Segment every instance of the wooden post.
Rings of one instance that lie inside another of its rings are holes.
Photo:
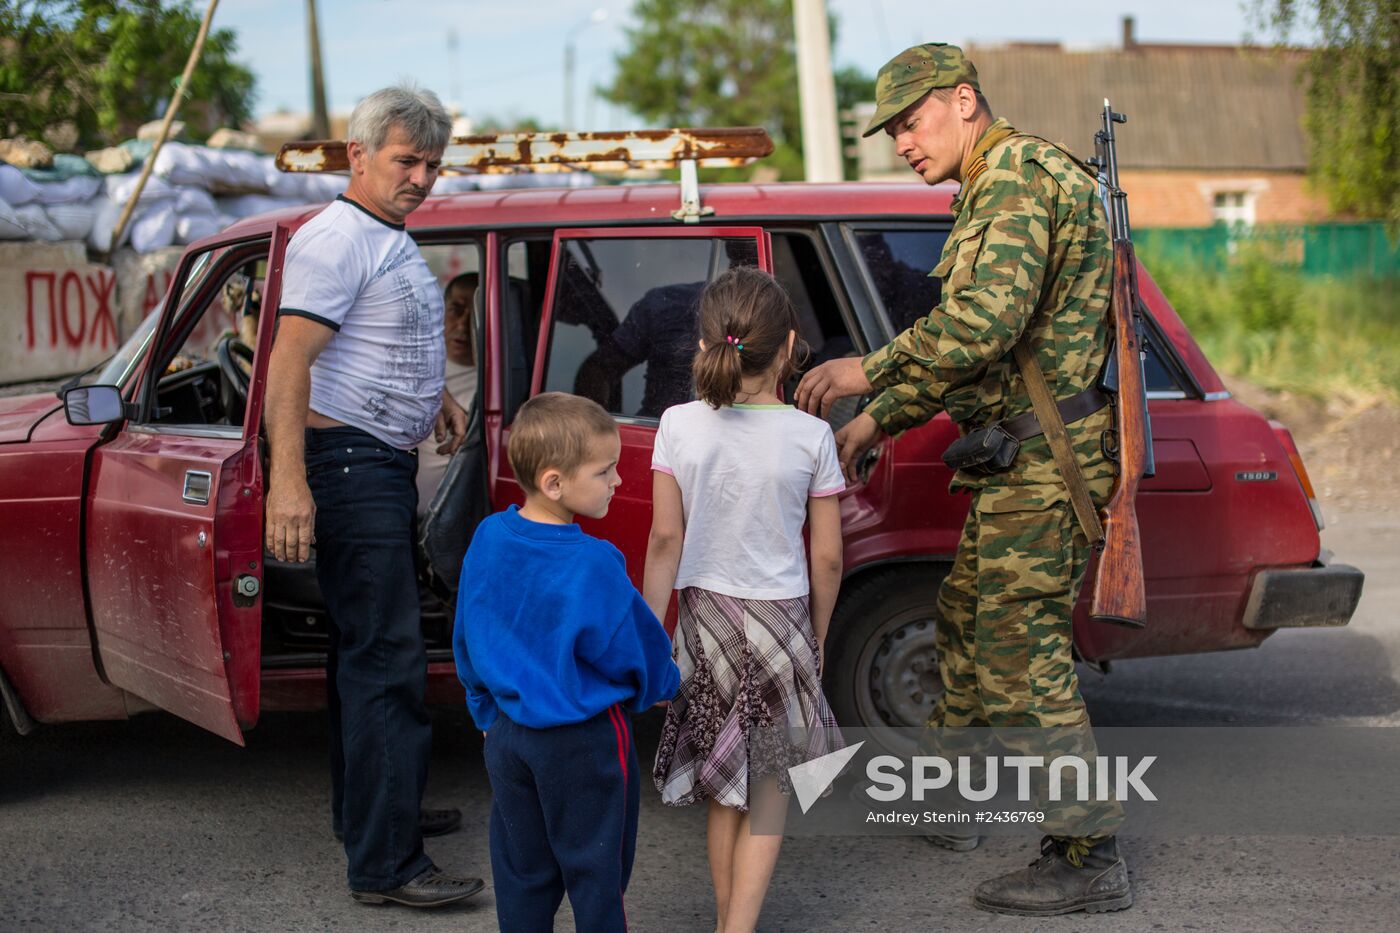
[[[202,52],[218,1],[210,0],[186,65],[176,90],[169,103],[157,138],[144,166],[134,190],[115,225],[107,253],[110,257],[116,250],[152,171],[158,154],[165,143],[175,116],[184,97],[186,87]]]
[[[325,139],[330,137],[330,127],[322,65],[316,7],[316,0],[307,0],[307,23],[309,50],[312,108],[312,138]]]

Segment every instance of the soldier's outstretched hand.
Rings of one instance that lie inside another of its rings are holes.
[[[863,459],[873,446],[886,436],[872,416],[863,411],[835,433],[835,439],[838,449],[838,460],[847,482],[853,483],[860,480],[859,474]]]
[[[825,418],[832,404],[840,398],[868,393],[873,389],[864,372],[861,357],[849,357],[827,361],[805,373],[796,391],[795,401],[798,407],[807,412]]]

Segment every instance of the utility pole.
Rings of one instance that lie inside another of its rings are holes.
[[[578,34],[590,26],[605,21],[608,14],[606,8],[597,8],[586,18],[568,30],[565,37],[563,64],[563,89],[564,93],[563,108],[563,124],[560,128],[565,132],[572,132],[578,129],[574,124],[573,88],[575,68],[575,40]]]
[[[316,0],[306,0],[306,12],[309,52],[312,105],[312,137],[319,139],[330,139],[330,127],[322,67],[316,9]]]
[[[830,55],[829,25],[825,0],[794,0],[794,17],[805,180],[822,182],[842,180],[841,142],[837,118],[834,81]]]

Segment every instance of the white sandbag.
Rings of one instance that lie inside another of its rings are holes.
[[[29,204],[14,209],[14,214],[28,233],[30,239],[55,242],[65,239],[62,233],[48,217],[43,207],[38,204]]]
[[[217,166],[219,178],[229,187],[254,193],[267,192],[267,165],[272,161],[271,157],[248,151],[235,149],[215,149],[205,148],[211,163]]]
[[[28,233],[16,215],[14,209],[4,200],[0,198],[0,240],[28,239]]]
[[[349,181],[348,176],[322,173],[288,173],[278,170],[273,161],[269,158],[267,181],[269,189],[273,195],[299,199],[306,203],[316,203],[332,200],[347,188]]]
[[[177,222],[177,215],[172,205],[167,203],[161,203],[147,208],[143,208],[140,215],[131,222],[131,245],[139,253],[146,253],[172,245],[175,238]]]
[[[38,185],[31,181],[17,168],[7,163],[0,162],[0,199],[7,203],[10,207],[15,208],[33,202],[38,196]]]
[[[64,180],[38,184],[37,202],[46,205],[52,205],[88,201],[95,197],[103,185],[102,179],[92,175],[75,175]]]
[[[133,229],[144,213],[161,206],[169,207],[168,199],[163,199],[152,204],[144,204],[136,208],[128,222],[119,244],[112,244],[111,235],[125,204],[105,197],[99,197],[92,202],[97,209],[91,232],[88,237],[88,243],[91,249],[100,253],[110,252],[121,246],[131,244]]]
[[[202,213],[178,216],[176,224],[176,242],[183,245],[214,235],[226,227],[231,219],[216,213]]]
[[[220,211],[235,218],[242,218],[277,210],[304,205],[305,201],[299,198],[273,197],[265,195],[241,195],[243,196],[216,198],[216,203]]]
[[[176,214],[212,214],[218,211],[214,197],[207,191],[201,188],[189,186],[181,186],[176,189],[176,194],[173,204]]]
[[[106,176],[105,181],[106,197],[123,206],[129,199],[139,178],[140,172],[131,172],[126,174]],[[142,190],[139,204],[148,204],[175,197],[176,191],[169,182],[162,178],[151,175]]]
[[[84,240],[88,238],[94,224],[100,205],[98,199],[85,202],[64,203],[48,205],[45,209],[50,221],[61,231],[64,239]]]
[[[178,143],[167,143],[156,157],[154,173],[176,185],[194,185],[198,187],[248,190],[256,192],[266,190],[266,173],[262,158],[254,153],[236,150],[224,150]]]
[[[92,202],[96,212],[91,231],[88,237],[88,244],[95,252],[106,253],[112,249],[111,236],[115,224],[119,217],[123,202],[116,202],[105,196],[100,196]],[[127,234],[122,238],[125,242],[129,237],[130,224],[128,225]]]
[[[571,172],[569,173],[549,173],[533,174],[523,173],[483,174],[476,176],[476,186],[481,190],[491,190],[525,188],[574,188],[593,187],[596,181],[595,176],[587,172]]]
[[[175,185],[207,185],[211,170],[200,148],[176,142],[167,142],[156,157],[153,174]]]
[[[432,190],[432,194],[437,195],[479,190],[480,186],[476,183],[480,176],[468,175],[450,175],[438,178]]]

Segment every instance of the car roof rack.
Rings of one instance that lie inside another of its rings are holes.
[[[443,154],[442,167],[449,174],[576,171],[617,172],[629,169],[680,168],[681,206],[671,216],[689,224],[715,212],[712,207],[701,207],[697,167],[740,167],[772,153],[774,143],[762,127],[727,127],[578,133],[523,133],[472,135],[451,138]],[[283,172],[343,172],[349,168],[345,141],[297,141],[284,144],[276,158],[277,167]]]

